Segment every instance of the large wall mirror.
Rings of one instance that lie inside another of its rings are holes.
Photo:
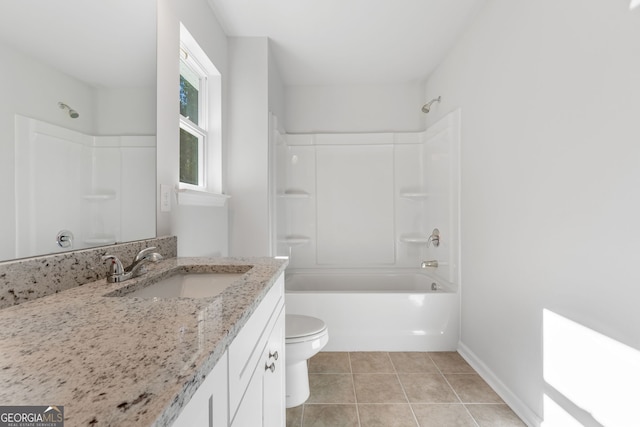
[[[156,0],[3,0],[0,4],[0,188],[0,261],[155,237],[156,229],[156,140]]]

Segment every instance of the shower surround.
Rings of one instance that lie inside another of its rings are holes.
[[[454,302],[449,309],[455,318],[458,312],[459,290],[459,140],[460,110],[449,114],[425,131],[412,133],[358,133],[286,134],[276,138],[276,192],[276,254],[290,256],[288,274],[293,275],[331,275],[337,271],[348,272],[347,277],[354,273],[389,275],[389,271],[400,274],[427,274],[443,286],[446,292],[455,294]],[[390,294],[396,287],[394,280],[387,280],[385,289],[366,292]],[[437,247],[428,240],[435,227],[440,231],[440,243]],[[424,260],[437,260],[439,267],[420,270]],[[320,293],[329,284],[317,279],[315,285]],[[290,312],[306,310],[288,302]],[[332,295],[340,299],[340,290],[333,289]],[[422,331],[426,326],[417,324],[414,331]],[[415,292],[427,298],[429,293],[421,290]],[[344,291],[353,291],[346,281]],[[337,306],[338,300],[323,303]],[[346,324],[332,328],[347,328]],[[449,342],[457,342],[457,337]]]
[[[412,133],[290,134],[284,136],[277,145],[277,177],[276,227],[277,255],[290,255],[290,269],[357,268],[385,268],[416,269],[427,259],[439,260],[439,267],[429,272],[457,287],[458,281],[458,184],[459,180],[458,155],[460,111],[454,111],[425,131]],[[439,228],[442,243],[437,247],[426,243],[434,228]]]

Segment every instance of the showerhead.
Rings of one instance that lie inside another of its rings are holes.
[[[429,113],[431,108],[431,105],[436,102],[440,102],[441,100],[441,96],[438,96],[438,98],[436,98],[430,101],[422,106],[422,112],[427,113]]]
[[[79,117],[79,113],[76,110],[72,109],[66,104],[62,102],[59,102],[58,105],[60,109],[64,109],[68,110],[68,113],[70,117],[74,119]]]

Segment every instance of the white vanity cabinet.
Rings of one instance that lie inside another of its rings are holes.
[[[228,353],[226,351],[184,408],[173,425],[175,427],[228,427],[228,385],[227,381],[228,363]]]
[[[175,421],[174,427],[260,427],[283,427],[285,423],[285,345],[284,274],[282,274],[231,343],[222,357]]]
[[[281,427],[285,425],[285,384],[283,352],[279,349],[283,347],[281,343],[284,336],[284,310],[281,310],[276,319],[273,328],[266,345],[239,405],[231,425],[233,427],[257,426],[270,427]]]
[[[229,348],[229,413],[232,427],[250,427],[255,426],[272,427],[281,427],[285,425],[285,405],[284,296],[284,278],[281,276],[231,344]]]

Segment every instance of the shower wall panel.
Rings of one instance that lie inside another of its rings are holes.
[[[438,260],[439,266],[428,271],[451,284],[457,284],[459,268],[459,219],[458,212],[460,112],[454,111],[425,131],[400,133],[290,134],[286,136],[287,148],[279,150],[280,164],[286,167],[286,174],[279,173],[277,233],[278,254],[290,256],[290,268],[297,269],[354,268],[368,267],[419,269],[424,260]],[[434,227],[440,230],[440,243],[437,247],[428,241]]]
[[[362,265],[393,264],[395,260],[394,239],[393,145],[326,145],[316,147],[317,203],[317,263],[335,265]]]
[[[148,238],[155,235],[155,136],[118,136],[108,137],[88,135],[34,119],[16,115],[16,167],[15,171],[16,187],[16,231],[15,254],[17,258],[40,253],[53,253],[62,251]],[[56,242],[56,234],[63,230],[69,230],[74,234],[73,245],[69,248],[60,248]]]

